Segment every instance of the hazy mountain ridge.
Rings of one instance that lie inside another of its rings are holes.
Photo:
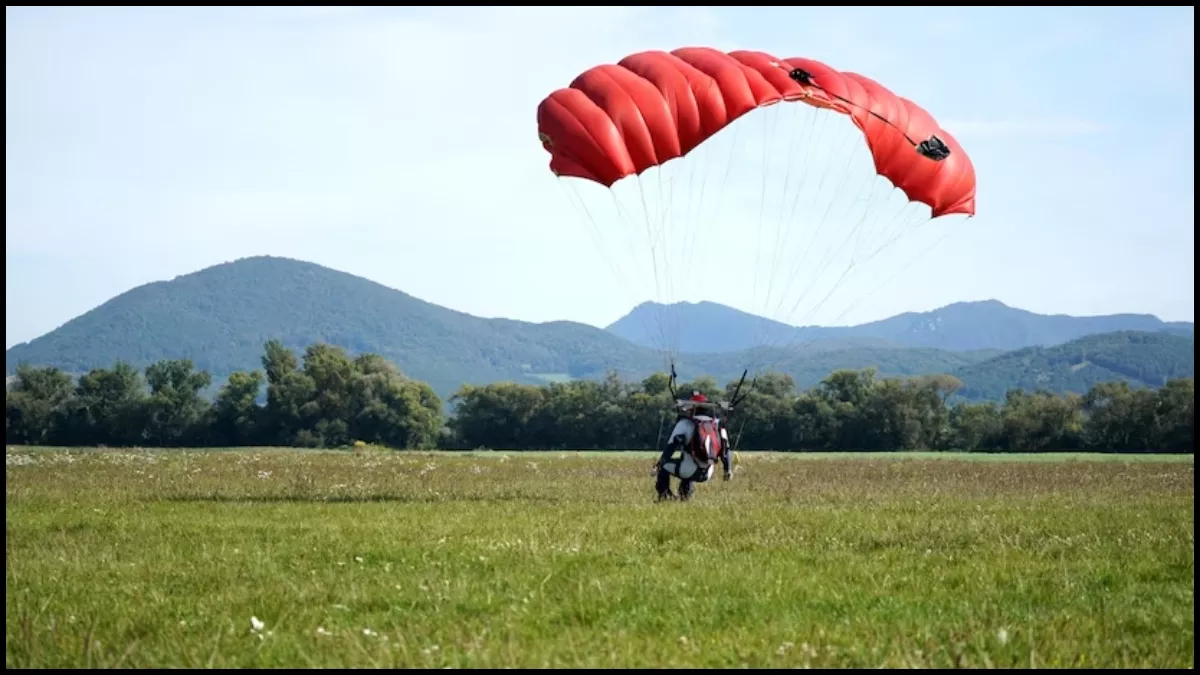
[[[1043,315],[1011,307],[995,300],[956,303],[928,312],[908,312],[874,322],[848,327],[795,327],[712,302],[661,304],[643,303],[605,329],[633,343],[656,348],[669,347],[685,353],[699,353],[737,351],[765,344],[802,344],[816,340],[837,340],[855,344],[901,347],[923,347],[960,351],[987,349],[1011,350],[1035,346],[1051,346],[1094,334],[1123,331],[1163,332],[1188,337],[1194,337],[1194,322],[1166,322],[1149,314],[1123,314],[1083,317],[1064,315]],[[665,333],[657,329],[661,323],[669,327]]]
[[[325,341],[355,352],[376,352],[392,360],[409,376],[427,381],[444,397],[463,384],[509,380],[534,383],[573,378],[591,378],[613,369],[625,377],[641,377],[666,367],[661,353],[617,335],[624,320],[641,323],[632,313],[606,330],[570,321],[541,323],[481,318],[439,306],[363,278],[310,263],[277,257],[252,257],[134,288],[32,341],[13,346],[6,353],[6,374],[12,374],[19,363],[54,366],[76,373],[124,360],[141,367],[164,358],[189,358],[220,381],[234,370],[258,368],[264,342],[275,337],[300,352],[312,342]],[[833,369],[876,367],[885,375],[913,375],[932,372],[970,373],[991,383],[1011,379],[983,366],[1004,356],[998,348],[968,346],[992,344],[997,334],[1010,341],[1061,336],[1063,332],[1037,332],[1048,318],[992,302],[954,304],[935,313],[905,314],[856,327],[795,329],[710,302],[691,306],[721,317],[729,332],[722,346],[734,345],[746,334],[727,316],[751,317],[750,336],[761,328],[785,343],[804,331],[790,349],[718,349],[680,355],[676,366],[682,378],[708,373],[721,380],[735,379],[745,367],[771,366],[793,375],[801,387],[813,385]],[[983,337],[949,339],[953,347],[923,345],[944,325],[965,336],[969,317],[1000,317],[975,329]],[[1118,366],[1137,361],[1136,350],[1167,349],[1162,345],[1127,341],[1108,358]],[[1074,329],[1076,319],[1101,327],[1130,323],[1110,317],[1065,317]],[[1006,330],[1013,317],[1029,315],[1032,328]],[[1186,332],[1191,343],[1191,324],[1159,324],[1167,331]],[[694,332],[698,345],[704,340],[703,330]],[[920,329],[924,320],[933,330]]]

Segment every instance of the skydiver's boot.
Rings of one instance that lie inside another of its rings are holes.
[[[655,486],[659,501],[676,499],[670,488],[670,474],[665,470],[660,468],[657,474]]]

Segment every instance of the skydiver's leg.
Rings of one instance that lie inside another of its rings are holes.
[[[675,498],[671,492],[670,487],[670,475],[665,468],[660,468],[657,473],[655,489],[660,500]]]
[[[678,476],[680,458],[673,458],[678,451],[686,455],[686,449],[694,431],[694,423],[689,419],[685,418],[677,421],[659,461],[659,469],[656,476],[656,489],[659,499],[669,499],[674,497],[670,490],[670,475]]]
[[[681,480],[679,488],[679,500],[686,501],[690,499],[693,493],[694,485],[694,481],[690,479],[685,480]]]
[[[680,458],[672,457],[666,461],[659,464],[659,468],[656,477],[656,491],[660,500],[667,499],[674,499],[675,495],[670,490],[670,476],[680,477]]]

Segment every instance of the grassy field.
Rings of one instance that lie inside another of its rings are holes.
[[[743,455],[733,481],[699,485],[694,502],[653,504],[649,455],[564,453],[417,453],[288,451],[151,451],[37,450],[9,447],[6,452],[6,667],[639,667],[896,667],[1194,667],[1194,459],[1147,456]]]

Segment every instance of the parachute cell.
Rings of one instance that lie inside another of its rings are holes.
[[[630,55],[616,64],[599,65],[583,72],[567,87],[553,92],[538,106],[537,117],[540,140],[551,156],[550,167],[555,174],[593,181],[608,187],[622,179],[683,156],[751,110],[784,102],[798,102],[848,115],[862,133],[878,171],[911,200],[929,205],[933,217],[954,214],[974,215],[976,184],[973,164],[953,136],[941,128],[926,110],[863,75],[838,71],[820,62],[803,58],[778,59],[766,53],[750,51],[721,52],[711,48],[691,47],[668,52],[650,51]]]

